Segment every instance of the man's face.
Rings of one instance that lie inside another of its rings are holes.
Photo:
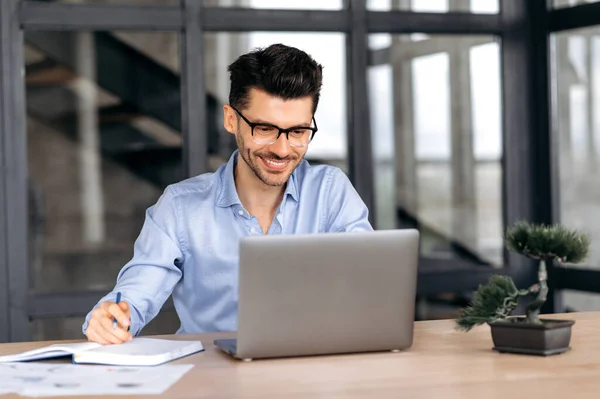
[[[266,145],[258,144],[253,140],[251,127],[229,106],[225,106],[225,128],[236,136],[239,153],[246,165],[239,165],[242,167],[247,166],[261,182],[269,186],[281,186],[285,184],[293,171],[303,159],[308,147],[291,147],[285,134],[281,134],[274,143]],[[264,123],[274,125],[284,129],[291,127],[302,126],[308,127],[312,126],[312,99],[308,97],[290,100],[284,100],[257,89],[252,89],[249,93],[249,105],[244,109],[237,109],[250,123]]]

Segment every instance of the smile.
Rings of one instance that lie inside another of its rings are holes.
[[[272,165],[278,166],[282,166],[286,164],[286,162],[277,162],[269,160],[267,160],[268,163]]]
[[[279,161],[269,160],[262,158],[261,159],[265,165],[271,169],[275,169],[279,170],[283,169],[288,165],[289,161]]]

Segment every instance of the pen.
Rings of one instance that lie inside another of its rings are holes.
[[[113,318],[113,331],[116,330],[118,323],[116,318]],[[120,304],[119,303],[121,299],[121,292],[117,292],[116,303],[116,304]]]

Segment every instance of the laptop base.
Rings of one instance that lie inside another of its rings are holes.
[[[242,361],[247,362],[253,361],[253,358],[242,358],[237,355],[237,339],[218,339],[214,341],[214,345],[222,351],[230,355],[234,358]],[[400,353],[404,351],[400,349],[389,349],[390,352],[395,353]],[[353,353],[352,351],[347,353]]]
[[[241,358],[237,356],[237,339],[218,339],[214,341],[214,345],[218,347],[221,350],[235,358],[243,361],[248,362],[254,360],[251,358]]]

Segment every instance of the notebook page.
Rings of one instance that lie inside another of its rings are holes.
[[[151,365],[160,364],[193,353],[204,350],[200,341],[166,340],[162,339],[138,337],[122,344],[102,346],[94,349],[77,354],[73,360],[77,363],[93,363],[123,365]]]
[[[85,342],[83,343],[61,344],[56,344],[20,353],[4,356],[0,356],[0,363],[7,362],[16,362],[23,361],[44,359],[70,355],[75,353],[89,350],[101,347],[101,344],[90,342]]]
[[[109,353],[117,355],[130,356],[148,356],[166,354],[179,350],[181,347],[189,345],[192,341],[172,340],[168,340],[152,338],[138,337],[130,341],[117,345],[109,345],[96,348],[90,351],[90,353]]]

